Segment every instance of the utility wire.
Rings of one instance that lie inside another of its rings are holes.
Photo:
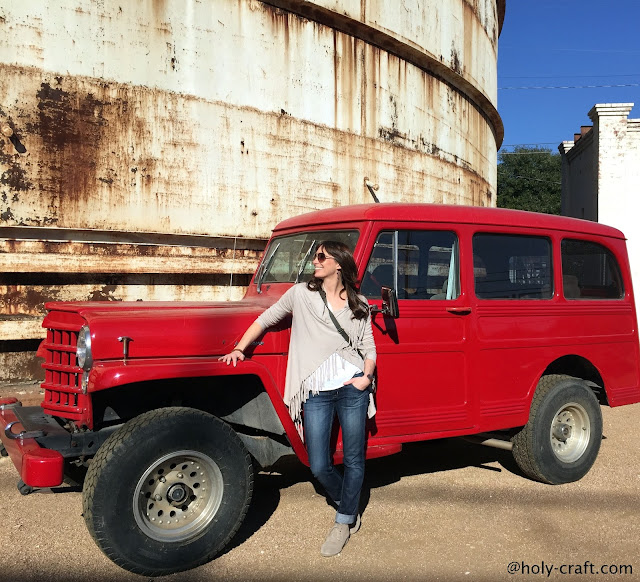
[[[561,187],[562,182],[557,182],[540,179],[529,177],[517,175],[515,175],[503,172],[498,172],[498,174],[508,177],[513,178],[526,180],[539,182],[556,185],[560,185]]]
[[[599,75],[555,75],[547,76],[543,75],[537,76],[501,76],[501,79],[545,79],[568,78],[606,78],[629,77],[640,77],[640,73],[636,73],[634,74],[621,74],[611,75],[607,74]]]
[[[510,144],[503,145],[499,151],[498,150],[498,155],[560,155],[558,153],[554,153],[551,149],[541,148],[544,151],[533,151],[513,152],[505,151],[505,148],[512,148],[530,146],[553,145],[557,146],[559,144],[556,142],[538,142],[534,143]]]
[[[545,89],[582,89],[605,88],[640,87],[640,83],[632,83],[630,84],[617,84],[595,85],[569,86],[519,86],[499,87],[498,90],[530,90],[534,89],[538,90]]]
[[[529,143],[507,144],[505,144],[501,147],[515,147],[528,146],[549,145],[557,145],[557,142],[531,142]]]
[[[546,151],[542,152],[541,151],[531,152],[506,152],[500,151],[499,150],[498,155],[560,155],[550,151]]]

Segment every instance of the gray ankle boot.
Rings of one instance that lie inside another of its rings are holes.
[[[350,534],[352,535],[358,532],[361,526],[361,517],[359,513],[356,517],[356,520],[353,525],[350,526]]]
[[[348,524],[334,523],[333,527],[330,530],[324,543],[321,548],[321,554],[326,557],[330,557],[339,554],[349,539],[350,533],[350,529]]]

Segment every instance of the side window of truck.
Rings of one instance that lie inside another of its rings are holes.
[[[379,234],[376,241],[362,281],[361,290],[362,294],[371,298],[381,298],[381,287],[394,287],[394,272],[397,273],[397,299],[456,299],[460,293],[458,247],[458,239],[455,233],[448,231],[426,230],[399,230],[396,235],[396,231],[384,231]],[[397,251],[397,264],[395,257]]]
[[[485,233],[476,233],[473,240],[475,295],[482,299],[550,299],[553,295],[553,289],[551,241],[547,237]]]
[[[566,299],[619,299],[625,296],[620,269],[617,261],[612,252],[599,244],[589,241],[570,239],[564,239],[561,244],[562,271],[563,277],[563,294]]]

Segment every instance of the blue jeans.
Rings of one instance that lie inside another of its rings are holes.
[[[311,471],[337,506],[336,522],[350,524],[354,522],[358,512],[361,489],[364,480],[366,423],[369,398],[369,390],[361,391],[349,384],[336,389],[327,391],[321,391],[316,395],[310,395],[304,406],[304,430]],[[342,430],[343,450],[343,474],[333,466],[330,442],[334,418],[336,413]],[[364,375],[360,373],[353,377]]]

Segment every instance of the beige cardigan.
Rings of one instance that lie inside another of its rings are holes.
[[[308,389],[303,389],[303,381],[309,376],[328,358],[335,352],[363,371],[365,358],[376,361],[376,352],[371,323],[371,316],[360,320],[352,318],[352,313],[348,306],[334,313],[335,317],[351,339],[354,347],[350,346],[339,333],[330,318],[327,308],[318,292],[309,290],[305,283],[299,283],[290,288],[278,301],[259,316],[256,320],[264,330],[274,325],[290,314],[293,315],[285,386],[284,401],[289,408],[292,419],[299,425],[301,418],[302,405],[309,396]],[[355,346],[363,353],[364,359],[356,353]]]

